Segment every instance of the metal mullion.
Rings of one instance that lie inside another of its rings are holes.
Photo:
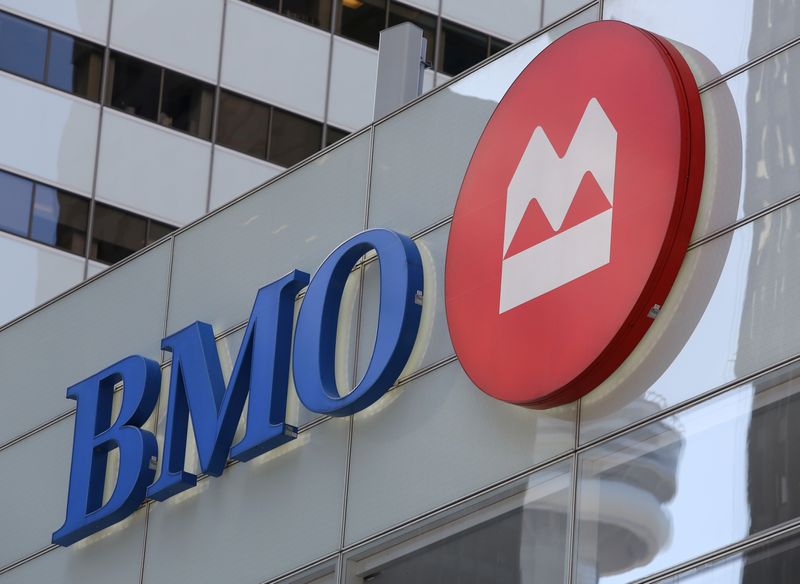
[[[43,83],[49,86],[48,81],[49,75],[50,55],[52,43],[51,39],[53,30],[49,28],[47,30],[47,37],[45,58],[43,76]]]
[[[274,107],[271,105],[266,105],[269,109],[267,132],[266,148],[264,160],[269,162],[270,158],[272,142],[272,133],[273,119]]]
[[[158,103],[155,123],[161,126],[161,116],[163,104],[163,100],[165,80],[165,68],[161,67],[160,85],[159,90]]]

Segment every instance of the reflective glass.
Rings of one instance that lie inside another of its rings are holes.
[[[103,63],[103,48],[96,45],[55,31],[51,31],[47,70],[47,78],[46,83],[51,86],[99,102]]]
[[[281,166],[288,167],[304,159],[320,150],[322,137],[322,124],[317,122],[273,107],[269,144],[268,161],[272,162]]]
[[[800,571],[800,535],[796,532],[722,560],[707,564],[687,572],[659,581],[665,584],[727,584],[731,583],[746,584],[794,584]]]
[[[800,352],[800,330],[794,323],[800,315],[800,278],[795,267],[800,248],[795,216],[800,210],[800,203],[793,203],[692,250],[687,254],[677,279],[662,309],[647,334],[619,369],[581,401],[581,442],[587,441],[636,422],[662,409],[775,364]]]
[[[457,24],[443,20],[441,30],[442,37],[440,41],[440,54],[438,69],[448,75],[456,75],[487,58],[489,52],[487,35],[467,28]]]
[[[575,563],[578,582],[611,584],[630,582],[730,544],[800,516],[800,464],[795,452],[800,433],[800,369],[796,364],[757,379],[698,406],[653,423],[586,451],[579,459],[578,507]]]
[[[165,71],[159,123],[165,126],[178,129],[204,139],[211,139],[211,124],[213,112],[214,91],[212,86],[187,76],[169,71]]]
[[[27,236],[31,211],[32,193],[33,185],[32,181],[0,171],[0,229],[21,236]]]
[[[354,543],[423,513],[428,512],[568,451],[574,447],[576,409],[574,404],[542,411],[523,408],[488,397],[471,383],[456,361],[438,368],[391,391],[380,400],[354,417],[346,527],[346,544]]]
[[[261,159],[266,159],[270,114],[270,107],[261,103],[223,90],[220,94],[216,139],[219,144]]]
[[[95,207],[94,220],[90,258],[107,263],[114,263],[123,259],[146,245],[146,219],[103,204],[98,202]]]
[[[35,187],[34,209],[31,224],[31,238],[38,241],[81,255],[85,254],[86,234],[88,221],[89,203],[87,199],[61,191],[38,183]]]
[[[37,81],[44,81],[48,31],[47,28],[21,19],[5,13],[0,13],[0,69]]]
[[[794,106],[800,98],[800,47],[794,47],[767,60],[724,83],[704,92],[702,96],[706,127],[707,157],[706,178],[700,212],[693,236],[696,239],[729,225],[738,219],[761,212],[768,206],[800,192],[800,166],[795,158],[800,150],[800,119]]]
[[[800,22],[797,17],[797,5],[792,1],[767,2],[760,0],[674,0],[670,2],[661,2],[657,0],[604,0],[603,5],[603,18],[621,20],[641,27],[681,44],[700,83],[706,82],[791,40],[800,35]]]
[[[336,33],[353,40],[378,48],[379,32],[385,28],[386,18],[387,0],[340,0]]]
[[[112,106],[126,113],[146,118],[155,121],[157,117],[162,71],[160,67],[129,56],[116,53],[112,55],[109,65],[110,102]]]
[[[442,584],[504,584],[555,583],[564,582],[566,575],[567,533],[570,516],[570,462],[562,462],[426,519],[405,530],[376,542],[346,559],[346,582],[368,582],[372,584],[405,584],[409,583]]]

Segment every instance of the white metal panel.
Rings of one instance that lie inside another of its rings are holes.
[[[484,0],[442,0],[442,17],[486,33],[511,41],[515,41],[530,35],[540,28],[541,10],[541,0],[507,0],[502,3],[502,7],[496,6],[489,6]]]
[[[211,145],[202,141],[111,110],[105,110],[102,132],[96,194],[98,199],[177,225],[184,224],[204,214],[206,204]]]
[[[107,37],[109,14],[111,0],[0,0],[1,9],[27,17],[59,29],[75,33],[80,36],[87,37],[104,44]]]
[[[214,209],[240,195],[263,183],[284,170],[283,168],[270,163],[258,160],[222,147],[215,146],[209,211]]]
[[[326,90],[330,37],[328,33],[275,14],[263,9],[236,1],[229,1],[226,17],[225,41],[221,78],[222,84],[234,90],[319,120],[323,119]]]
[[[222,26],[223,0],[115,0],[111,28],[111,43],[112,47],[215,82],[217,77]]]
[[[135,260],[108,271],[94,282],[0,332],[0,366],[3,387],[10,389],[4,393],[4,407],[0,409],[0,446],[74,408],[75,403],[65,397],[67,387],[132,354],[140,354],[156,360],[160,358],[160,341],[164,328],[170,248],[167,242],[155,248]]]
[[[83,277],[84,258],[29,242],[11,235],[0,233],[0,266],[2,266],[3,284],[0,288],[0,324],[5,323],[46,301],[81,281]]]
[[[29,177],[46,181],[86,195],[91,193],[99,114],[99,105],[30,83],[4,73],[0,73],[0,164],[11,171],[18,170]]]
[[[328,120],[330,124],[349,130],[355,130],[371,122],[374,108],[378,54],[374,49],[336,37],[334,41],[332,65]]]

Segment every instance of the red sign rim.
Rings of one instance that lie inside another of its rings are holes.
[[[595,388],[617,369],[641,340],[654,320],[648,314],[654,306],[662,306],[674,282],[685,256],[698,211],[703,181],[705,158],[705,125],[699,91],[693,74],[681,54],[669,41],[638,27],[615,21],[601,21],[579,27],[553,42],[534,59],[540,59],[567,37],[589,27],[616,27],[636,31],[656,48],[666,69],[669,73],[678,103],[681,143],[677,186],[669,223],[654,265],[638,298],[616,333],[596,358],[580,373],[569,382],[537,399],[511,400],[494,395],[491,389],[478,386],[482,391],[495,398],[532,408],[545,409],[575,401]],[[449,334],[454,338],[451,310],[447,301],[448,270],[451,259],[450,250],[453,233],[451,229],[445,265],[445,305]],[[480,144],[496,113],[497,109],[486,125],[465,173],[465,179],[473,163]],[[457,212],[464,188],[463,182],[455,208]],[[475,384],[473,377],[459,356],[465,371]],[[457,356],[459,351],[453,342]]]

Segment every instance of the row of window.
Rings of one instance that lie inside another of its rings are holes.
[[[409,21],[419,26],[428,42],[427,51],[427,60],[435,69],[448,75],[456,75],[509,45],[506,41],[442,18],[439,29],[439,50],[436,54],[437,22],[438,16],[393,0],[245,0],[251,3],[324,30],[330,30],[343,37],[377,48],[380,30]],[[338,2],[336,21],[333,27],[331,19],[333,2]]]
[[[90,201],[84,197],[5,172],[0,170],[0,230],[79,255],[85,256],[89,217]],[[172,231],[176,228],[96,201],[89,253],[90,259],[109,264],[119,261]]]
[[[214,120],[215,88],[210,84],[118,52],[111,52],[107,72],[105,105],[206,140],[211,140]],[[100,101],[104,48],[0,11],[0,69],[22,76],[94,101]],[[344,131],[328,126],[327,137],[323,145],[323,124],[260,102],[222,91],[218,129],[221,144],[253,156],[287,167],[296,163],[346,135]]]
[[[103,66],[103,47],[48,28],[44,26],[4,13],[0,12],[0,69],[94,101],[99,101]]]

